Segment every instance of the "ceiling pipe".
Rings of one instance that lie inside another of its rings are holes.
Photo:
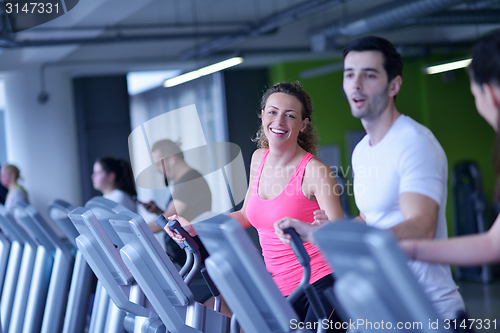
[[[499,0],[469,0],[467,3],[467,9],[472,10],[484,9],[496,4],[500,2]]]
[[[174,40],[204,38],[223,38],[228,36],[227,33],[207,32],[205,33],[186,33],[164,34],[154,34],[127,36],[128,35],[118,34],[108,37],[86,38],[50,39],[34,39],[17,41],[12,34],[6,34],[0,37],[0,48],[15,48],[45,46],[52,46],[78,44],[98,44],[160,40]],[[500,10],[455,10],[430,16],[407,19],[393,26],[401,26],[417,24],[477,24],[500,23]],[[475,8],[500,3],[500,0],[484,0],[486,1],[468,4]],[[120,26],[108,27],[110,30],[123,28],[132,29],[135,25],[128,25],[126,26]],[[222,52],[221,48],[211,50],[210,54],[218,54]],[[159,28],[163,25],[154,25],[135,26],[145,28],[149,27]],[[93,29],[98,27],[86,26],[82,26],[81,29]],[[262,50],[248,51],[252,53],[263,53]],[[292,50],[286,50],[282,53],[287,53]],[[236,23],[227,21],[228,24]],[[329,6],[334,5],[329,2]],[[0,18],[5,18],[3,14]],[[355,20],[354,16],[351,20]]]
[[[213,32],[209,33],[188,33],[166,34],[136,35],[132,36],[128,36],[120,34],[108,37],[86,38],[54,39],[46,39],[22,40],[18,41],[7,37],[0,38],[0,48],[15,48],[30,47],[53,46],[79,44],[104,44],[126,42],[139,42],[159,40],[175,40],[194,39],[199,37],[204,38],[215,38],[227,35],[224,33],[216,33]]]
[[[475,24],[496,24],[500,23],[500,10],[484,10],[455,10],[429,16],[413,18],[406,20],[401,23],[401,26],[414,25],[452,25]]]
[[[100,26],[88,25],[90,26],[82,25],[63,27],[46,27],[42,26],[30,29],[30,33],[36,32],[59,31],[78,31],[97,30],[112,31],[121,30],[119,31],[128,30],[137,30],[160,29],[185,28],[205,27],[209,28],[214,27],[238,27],[240,28],[249,25],[251,21],[216,21],[212,22],[203,22],[195,23],[189,22],[167,23],[150,24],[104,25]]]
[[[457,4],[464,2],[464,0],[405,0],[407,1],[396,0],[378,7],[370,9],[347,20],[338,20],[327,25],[319,28],[312,29],[310,33],[310,39],[312,50],[318,52],[322,52],[327,49],[328,39],[339,35],[350,36],[360,35],[365,33],[388,29],[397,25],[403,21],[411,18],[423,16],[435,13]]]
[[[324,10],[347,0],[309,0],[284,10],[278,13],[274,13],[263,19],[253,24],[249,24],[246,28],[236,33],[227,35],[187,50],[180,54],[180,59],[185,60],[204,57],[223,48],[243,41],[247,39],[255,37],[272,32],[285,25],[292,22],[307,16]]]

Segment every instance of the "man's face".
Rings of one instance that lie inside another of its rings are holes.
[[[357,118],[369,120],[378,118],[387,107],[389,100],[389,86],[387,74],[383,66],[384,57],[382,53],[378,51],[351,51],[346,56],[344,60],[344,71],[343,88],[350,104],[352,115]]]
[[[171,165],[170,161],[172,157],[163,158],[162,153],[160,150],[154,150],[152,153],[155,163],[155,167],[157,171],[163,175],[168,177],[169,179],[171,176]],[[166,175],[164,175],[163,165],[162,164],[162,159],[165,169]]]

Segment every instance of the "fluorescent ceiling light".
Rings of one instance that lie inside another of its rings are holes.
[[[462,68],[466,67],[470,64],[472,59],[470,58],[468,59],[454,61],[443,64],[431,66],[425,68],[425,73],[430,74],[435,74],[453,70]]]
[[[180,74],[182,70],[167,70],[165,71],[149,71],[129,72],[127,75],[127,83],[128,91],[130,95],[135,95],[154,88],[162,86],[163,82],[167,79],[174,77]]]
[[[200,69],[183,74],[170,79],[165,80],[163,84],[164,87],[171,87],[200,77],[220,71],[225,69],[239,64],[243,62],[243,57],[234,57],[205,67]]]

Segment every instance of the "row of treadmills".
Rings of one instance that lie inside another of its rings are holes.
[[[218,312],[194,301],[185,269],[180,273],[171,261],[141,216],[112,201],[96,196],[79,209],[59,199],[48,206],[49,215],[68,240],[61,240],[36,210],[30,205],[16,205],[13,217],[0,205],[0,250],[1,326],[2,332],[15,333],[122,333],[126,332],[135,333],[238,333],[240,328],[247,333],[324,331],[331,324],[324,320],[311,327],[301,325],[290,303],[283,297],[267,271],[263,261],[247,234],[236,221],[224,215],[207,212],[198,217],[192,224],[210,255],[205,264],[211,279],[234,314],[232,320]],[[438,317],[407,266],[394,238],[387,232],[345,221],[327,225],[314,235],[318,246],[335,269],[334,303],[348,321],[344,323],[349,332],[368,332],[389,330],[393,332],[447,332],[443,325],[433,326]]]

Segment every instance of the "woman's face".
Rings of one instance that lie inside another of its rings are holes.
[[[101,192],[112,184],[112,180],[110,176],[110,174],[107,174],[102,167],[100,163],[96,162],[93,167],[93,172],[91,176],[93,184],[93,186],[96,190],[101,191]]]
[[[498,132],[498,112],[497,107],[494,102],[494,95],[493,97],[495,87],[485,84],[481,86],[475,82],[471,80],[471,91],[475,99],[476,108],[479,114]]]
[[[6,170],[6,169],[2,167],[0,171],[0,180],[1,184],[5,187],[9,187],[8,186],[11,180],[12,176],[13,175]]]
[[[265,107],[261,112],[262,120],[262,126],[265,134],[270,144],[278,147],[290,142],[296,144],[299,132],[305,130],[308,123],[309,119],[302,120],[302,104],[296,97],[283,93],[274,93],[268,97]]]

